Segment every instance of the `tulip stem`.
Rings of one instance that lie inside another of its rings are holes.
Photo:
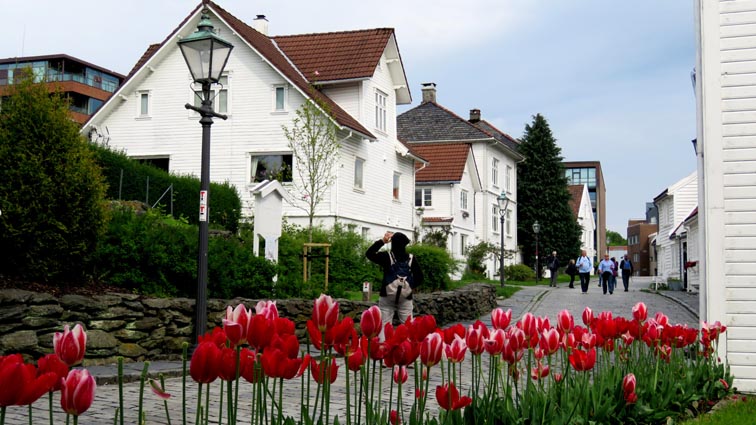
[[[78,415],[75,415],[73,419],[73,425],[77,425],[78,423]],[[31,409],[31,404],[30,407]]]
[[[145,361],[140,379],[139,399],[138,402],[138,421],[140,421],[142,416],[143,408],[143,402],[144,390],[145,382],[150,363],[149,361]]]
[[[346,424],[351,425],[351,416],[350,403],[351,405],[350,392],[349,368],[348,361],[349,357],[344,355],[344,365],[346,372],[345,374],[346,376]]]
[[[33,425],[32,416],[33,412],[32,411],[32,407],[31,402],[28,406],[28,411],[29,425]]]
[[[5,419],[6,410],[6,406],[2,406],[1,408],[0,406],[0,425],[4,425]]]
[[[201,415],[201,411],[202,389],[202,383],[199,383],[197,399],[196,415],[195,424],[200,424]]]
[[[184,342],[182,345],[182,408],[182,425],[187,425],[186,411],[187,413],[186,402],[186,382],[187,370],[188,348],[188,343]]]
[[[119,403],[119,415],[120,425],[124,425],[124,408],[123,385],[123,357],[119,356],[117,360],[118,368],[118,381]]]
[[[169,413],[167,400],[163,400],[165,410],[166,414],[167,424],[171,425],[170,415]],[[158,375],[161,383],[161,388],[165,390],[165,378],[163,374],[162,373]]]
[[[53,425],[53,392],[49,390],[48,395],[48,403],[49,415],[50,425]]]
[[[206,424],[208,423],[209,413],[210,399],[209,397],[211,392],[211,388],[210,383],[208,383],[207,388],[207,390],[205,394],[204,421],[203,423]]]

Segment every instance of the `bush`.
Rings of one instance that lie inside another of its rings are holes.
[[[115,203],[107,233],[101,242],[96,254],[96,269],[99,279],[113,285],[119,286],[137,293],[162,296],[177,296],[192,297],[196,296],[197,276],[198,231],[197,227],[161,214],[158,210],[150,210],[145,213],[137,214],[130,208]],[[240,296],[255,298],[269,296],[276,267],[264,258],[253,256],[251,245],[235,237],[214,237],[209,240],[208,255],[208,296],[216,298],[229,298]]]
[[[408,246],[407,251],[415,256],[419,261],[424,277],[424,283],[422,287],[418,288],[418,292],[424,292],[438,290],[448,290],[450,282],[450,274],[456,272],[458,264],[445,249],[435,246],[420,244]]]
[[[158,168],[130,159],[124,154],[99,145],[90,145],[98,161],[109,184],[107,195],[112,200],[134,200],[143,201],[151,205],[155,203],[169,186],[173,183],[173,217],[186,219],[191,224],[197,224],[199,217],[198,211],[200,182],[197,177],[172,175]],[[222,184],[210,183],[210,226],[215,228],[219,227],[237,233],[241,212],[241,202],[235,187],[227,182]],[[169,213],[170,200],[167,195],[159,202],[163,213]]]
[[[533,270],[529,267],[523,264],[516,264],[516,265],[505,266],[505,274],[508,280],[519,281],[526,281],[531,280],[535,278],[535,274]]]
[[[10,87],[10,96],[2,101],[0,116],[0,237],[0,273],[22,276],[31,279],[69,279],[78,280],[86,276],[90,260],[105,224],[103,203],[105,186],[100,170],[87,147],[86,141],[80,136],[78,127],[69,117],[66,101],[57,93],[50,95],[45,85],[33,83],[28,79]]]
[[[465,276],[476,278],[486,278],[486,267],[483,263],[486,257],[492,253],[496,253],[497,247],[489,242],[482,242],[467,247],[467,256]]]

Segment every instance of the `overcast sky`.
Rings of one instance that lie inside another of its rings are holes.
[[[695,155],[690,141],[695,137],[695,100],[690,75],[695,63],[695,43],[693,1],[638,0],[630,2],[595,0],[458,0],[361,2],[357,1],[217,0],[222,7],[249,24],[258,13],[268,16],[271,35],[394,27],[415,107],[421,99],[420,83],[436,82],[439,103],[466,118],[470,108],[480,108],[483,117],[514,137],[520,137],[534,114],[541,113],[549,122],[566,161],[601,161],[607,190],[607,227],[625,235],[627,219],[643,217],[645,204],[669,186],[695,170]],[[149,44],[162,41],[200,1],[194,0],[79,0],[66,2],[46,0],[0,0],[3,12],[4,34],[0,39],[0,58],[64,53],[126,75]]]

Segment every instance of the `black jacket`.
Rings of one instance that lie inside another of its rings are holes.
[[[383,240],[378,240],[370,246],[366,252],[366,257],[371,261],[381,266],[384,274],[380,290],[380,296],[387,296],[386,291],[386,285],[391,282],[386,282],[386,276],[391,273],[391,261],[388,252],[378,252],[384,245]],[[409,255],[405,251],[406,243],[402,244],[397,232],[392,240],[392,252],[397,261],[406,261]],[[413,289],[422,285],[424,278],[423,273],[417,258],[414,255],[411,263],[412,279],[411,286]],[[410,295],[409,300],[413,297]]]
[[[545,265],[551,270],[557,270],[559,267],[559,262],[558,257],[551,255],[547,257]]]

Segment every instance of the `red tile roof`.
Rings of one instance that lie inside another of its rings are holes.
[[[453,221],[453,217],[423,217],[422,220],[425,223],[450,223]]]
[[[584,186],[582,185],[568,185],[567,187],[570,194],[569,206],[577,219],[579,213],[579,209],[582,202],[582,198]]]
[[[465,166],[470,150],[470,145],[466,143],[450,143],[446,144],[434,143],[415,143],[411,146],[416,153],[429,162],[422,170],[417,171],[415,179],[417,183],[444,182],[457,182],[461,181]],[[420,168],[422,164],[416,164],[416,168]]]
[[[284,36],[276,36],[272,38],[301,72],[312,82],[321,81],[329,81],[371,77],[374,73],[376,68],[390,38],[394,33],[393,29],[387,28]]]
[[[161,47],[161,43],[155,43],[150,45],[130,71],[127,76],[127,79],[131,78],[135,74],[157,51]]]

